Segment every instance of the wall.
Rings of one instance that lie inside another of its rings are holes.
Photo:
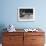
[[[46,7],[45,3],[46,5],[46,0],[0,0],[1,7],[0,5],[1,9],[0,20],[0,25],[7,26],[7,25],[12,24],[17,28],[23,28],[21,29],[26,28],[28,28],[31,27],[29,28],[34,27],[39,27],[40,24],[40,27],[45,28],[46,28]],[[36,11],[36,20],[33,22],[18,22],[17,17],[17,8],[19,7],[34,7]]]
[[[20,29],[26,28],[30,28],[28,27],[32,28],[31,27],[33,28],[40,27],[43,29],[44,29],[45,33],[46,31],[46,0],[0,0],[0,31],[2,31],[2,29],[6,27],[10,24],[12,24],[17,28],[22,28]],[[36,10],[36,20],[33,22],[18,22],[17,17],[17,8],[19,7],[34,7]]]

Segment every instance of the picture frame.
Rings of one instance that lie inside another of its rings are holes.
[[[18,15],[17,18],[18,16],[18,21],[35,21],[35,8],[29,7],[19,7],[18,10]]]

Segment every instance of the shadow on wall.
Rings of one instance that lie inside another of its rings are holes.
[[[4,24],[0,24],[0,43],[2,43],[2,36],[4,35],[1,33],[7,31],[2,29],[6,28],[5,27],[5,25]]]

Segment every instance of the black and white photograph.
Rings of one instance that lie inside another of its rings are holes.
[[[18,11],[18,20],[21,21],[34,21],[35,17],[35,9],[31,8],[19,8]]]

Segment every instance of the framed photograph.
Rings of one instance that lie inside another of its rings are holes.
[[[18,10],[18,21],[35,21],[35,8],[27,7],[19,7]]]

